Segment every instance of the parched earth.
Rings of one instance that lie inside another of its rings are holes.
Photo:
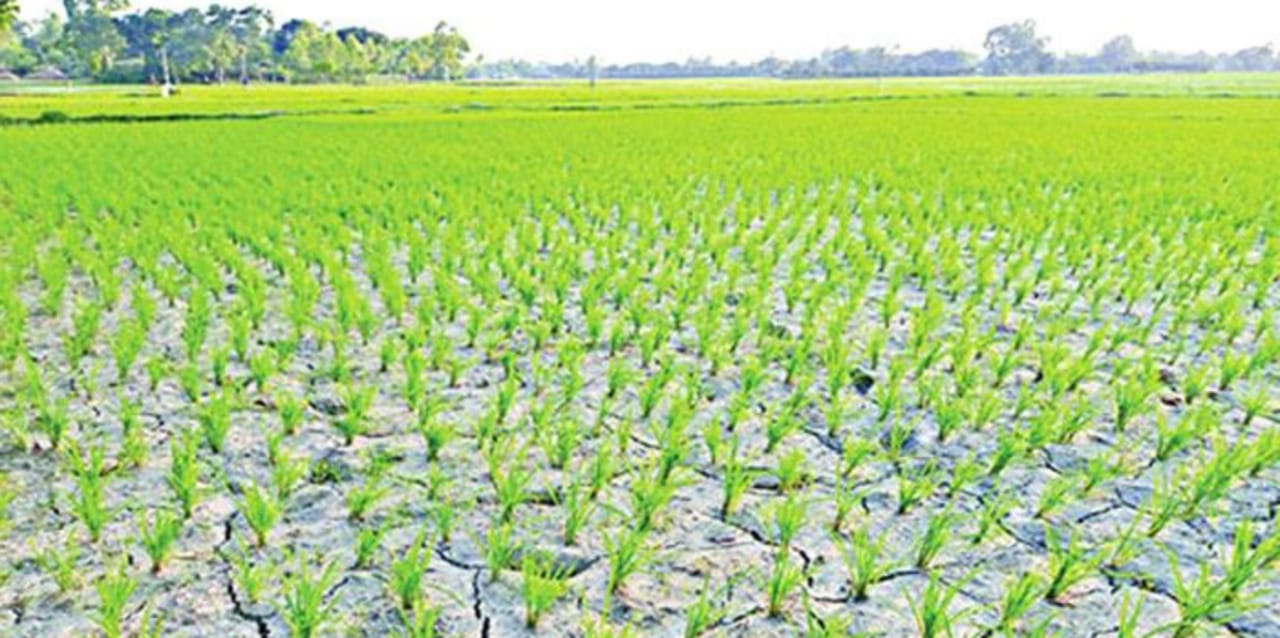
[[[404,347],[402,327],[388,321],[367,343],[353,338],[348,347],[349,378],[374,390],[366,431],[347,446],[333,423],[348,411],[340,385],[321,373],[332,362],[324,345],[307,335],[265,392],[251,384],[247,363],[230,356],[226,384],[237,397],[225,450],[200,452],[203,496],[182,529],[169,564],[154,575],[136,536],[135,513],[175,506],[166,482],[173,440],[197,424],[196,409],[172,374],[151,390],[141,365],[118,384],[106,345],[98,343],[81,366],[94,381],[67,374],[59,336],[70,328],[68,316],[31,315],[26,346],[54,393],[67,397],[72,440],[105,442],[111,459],[121,438],[120,397],[139,402],[148,455],[137,469],[108,465],[109,523],[93,545],[68,508],[76,485],[42,435],[11,436],[0,463],[12,495],[3,545],[0,628],[8,636],[64,636],[90,633],[96,602],[92,585],[114,560],[123,560],[140,584],[126,612],[126,627],[140,628],[144,617],[162,618],[164,635],[268,636],[289,633],[279,610],[283,574],[304,560],[332,563],[337,571],[325,594],[336,610],[324,634],[386,635],[398,631],[402,619],[388,573],[425,531],[431,558],[422,591],[440,613],[436,626],[443,635],[513,636],[527,634],[519,555],[550,556],[567,580],[568,588],[537,625],[543,635],[576,634],[609,603],[611,619],[645,636],[682,635],[700,595],[716,613],[705,630],[716,635],[785,636],[844,619],[852,630],[890,636],[917,634],[916,608],[931,582],[955,590],[950,609],[963,636],[996,625],[1002,598],[1019,574],[1054,575],[1051,548],[1078,542],[1078,559],[1090,566],[1057,597],[1036,596],[1018,627],[1063,636],[1113,636],[1130,611],[1138,633],[1168,634],[1179,613],[1175,564],[1190,583],[1200,566],[1221,576],[1239,523],[1252,520],[1261,538],[1273,529],[1280,490],[1274,461],[1235,478],[1221,501],[1173,519],[1149,536],[1151,491],[1180,468],[1201,466],[1215,449],[1196,440],[1164,461],[1156,460],[1157,424],[1186,416],[1182,366],[1167,367],[1146,411],[1117,433],[1109,404],[1112,364],[1128,352],[1101,352],[1094,370],[1064,402],[1092,406],[1078,432],[1014,458],[998,475],[990,472],[1004,430],[1030,425],[1010,414],[1021,388],[1035,387],[1042,373],[1022,360],[991,395],[998,413],[979,430],[965,424],[940,439],[938,411],[909,400],[899,417],[878,418],[878,393],[891,372],[885,362],[906,351],[910,312],[924,296],[909,282],[878,367],[864,361],[846,390],[848,410],[834,431],[817,400],[800,407],[798,429],[766,454],[766,425],[795,389],[775,362],[735,426],[751,481],[734,513],[722,515],[724,459],[712,460],[705,440],[711,427],[727,436],[726,414],[735,410],[742,362],[753,356],[760,342],[744,343],[733,368],[712,375],[696,353],[691,327],[669,336],[670,361],[699,379],[686,424],[692,441],[671,478],[676,489],[647,536],[650,559],[608,597],[609,543],[637,524],[631,488],[662,452],[663,425],[690,384],[682,375],[648,418],[640,416],[642,384],[658,372],[631,344],[618,354],[638,376],[618,397],[606,401],[609,344],[592,344],[581,352],[581,390],[556,414],[582,424],[565,470],[553,469],[545,448],[531,440],[531,412],[556,401],[563,379],[553,346],[535,353],[552,381],[535,389],[527,359],[506,419],[518,443],[499,453],[506,464],[529,472],[511,523],[520,548],[505,569],[492,573],[485,552],[500,509],[475,429],[504,386],[504,364],[467,343],[464,317],[442,327],[465,368],[451,386],[446,370],[425,373],[426,385],[439,399],[438,419],[456,425],[457,437],[429,462],[417,418],[401,392],[406,373],[397,359],[384,369],[379,358],[388,339]],[[271,485],[280,456],[306,465],[263,549],[256,548],[237,500],[247,484]],[[614,465],[574,544],[563,543],[566,491],[604,451]],[[863,600],[855,600],[841,546],[854,528],[881,542],[884,568]],[[1267,590],[1245,612],[1202,626],[1212,634],[1280,636],[1280,598]],[[1237,397],[1213,390],[1199,400],[1216,407],[1224,446],[1274,433],[1275,419],[1266,413],[1245,426]],[[180,360],[184,302],[160,304],[141,359]],[[802,581],[771,618],[765,583],[781,556],[802,570]],[[79,549],[69,591],[61,591],[38,556],[65,545]],[[282,424],[277,401],[290,396],[306,400],[305,416],[297,433],[269,443]],[[805,509],[802,527],[786,547],[780,544],[776,515],[784,503]],[[784,339],[798,336],[800,323],[777,291],[771,327]],[[274,572],[254,599],[242,583],[236,556]],[[867,339],[886,281],[875,279],[853,338]],[[358,521],[351,516],[348,496],[371,482],[386,488]],[[3,401],[11,420],[18,419],[20,367],[5,373]],[[920,568],[919,547],[932,521],[941,521],[943,547]],[[367,564],[358,566],[355,550],[362,529],[385,532]],[[287,336],[289,328],[271,312],[255,349]],[[913,505],[902,508],[903,476],[932,482]],[[1015,337],[990,310],[983,310],[998,351]],[[1080,351],[1098,323],[1083,323],[1061,341]],[[854,504],[838,534],[832,531],[838,490]],[[103,317],[104,334],[133,312],[125,300]],[[777,466],[798,459],[799,484],[782,486]],[[1139,323],[1144,307],[1126,316],[1118,306],[1104,311],[1102,320]],[[355,253],[349,262],[368,298],[376,300]],[[840,479],[858,441],[867,443],[866,457]],[[582,313],[570,303],[568,334],[582,334]],[[226,323],[215,321],[209,343],[228,343]],[[447,539],[437,518],[443,502],[453,514]],[[1045,508],[1046,493],[1066,484],[1062,498]],[[1033,295],[1018,310],[1033,317],[1039,300]],[[1259,587],[1277,584],[1269,566],[1257,580]],[[1116,542],[1136,528],[1120,562]],[[83,278],[73,278],[72,295],[90,287]],[[334,312],[327,288],[320,317]],[[36,307],[38,283],[22,293]],[[271,287],[285,285],[264,266]],[[207,378],[203,401],[217,392]],[[952,315],[942,333],[960,329]],[[528,343],[502,344],[522,352]]]

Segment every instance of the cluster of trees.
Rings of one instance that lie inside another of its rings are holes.
[[[463,77],[470,47],[466,39],[444,21],[431,32],[416,38],[396,39],[362,27],[332,29],[304,20],[289,20],[277,28],[271,12],[254,6],[238,8],[214,4],[203,10],[195,8],[179,11],[156,9],[128,12],[128,0],[63,0],[64,10],[33,22],[15,21],[17,0],[0,0],[0,67],[23,74],[52,68],[71,76],[118,82],[214,82],[262,80],[305,82],[335,81],[360,82],[373,75],[394,75],[417,79],[451,80]]]
[[[1183,72],[1280,70],[1280,58],[1269,46],[1255,47],[1228,54],[1143,52],[1137,50],[1131,37],[1126,35],[1109,40],[1097,54],[1055,54],[1048,50],[1049,39],[1038,33],[1033,20],[997,26],[988,32],[984,41],[984,56],[956,49],[901,53],[895,48],[875,47],[858,49],[847,47],[827,50],[813,58],[789,61],[771,57],[748,64],[731,63],[717,64],[707,59],[690,59],[683,63],[607,65],[598,68],[598,76],[613,78],[697,77],[846,77],[995,75],[1076,74],[1175,71]],[[486,78],[587,78],[591,70],[586,63],[545,64],[509,60],[477,65],[470,75]]]
[[[128,13],[128,0],[63,0],[64,11],[30,23],[17,21],[17,0],[0,0],[0,68],[24,74],[50,68],[71,76],[118,82],[213,82],[261,80],[299,82],[359,82],[376,75],[394,75],[413,79],[598,78],[747,77],[846,77],[1070,74],[1157,71],[1280,71],[1280,58],[1270,46],[1251,47],[1231,54],[1139,52],[1130,36],[1119,36],[1105,44],[1097,54],[1054,54],[1032,20],[996,26],[985,35],[983,56],[956,49],[904,53],[885,47],[829,49],[810,59],[786,60],[770,57],[748,64],[716,63],[709,59],[690,59],[683,63],[600,65],[594,60],[549,65],[518,60],[468,64],[469,44],[454,28],[441,21],[432,32],[417,38],[395,39],[362,27],[332,29],[304,20],[290,20],[277,27],[270,12],[254,6],[235,8],[219,5],[176,12],[156,9]]]

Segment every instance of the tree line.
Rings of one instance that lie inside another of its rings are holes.
[[[1094,54],[1054,54],[1032,20],[999,25],[986,33],[982,55],[959,49],[938,49],[908,53],[885,47],[829,49],[809,59],[787,60],[771,57],[744,64],[693,58],[684,62],[600,65],[593,56],[585,61],[550,64],[516,60],[489,61],[469,60],[470,44],[457,30],[442,21],[428,34],[413,38],[393,38],[360,26],[333,29],[299,18],[277,25],[271,13],[253,5],[237,8],[215,4],[205,9],[128,11],[128,0],[63,0],[64,11],[32,22],[17,21],[17,0],[0,0],[0,70],[86,78],[109,82],[158,83],[250,81],[311,82],[362,82],[373,76],[395,76],[416,80],[577,78],[782,77],[786,78],[1070,74],[1146,72],[1280,71],[1280,59],[1270,45],[1217,54],[1200,53],[1140,52],[1129,35],[1116,36]]]
[[[22,74],[39,73],[89,78],[106,82],[149,83],[282,81],[293,82],[360,82],[374,75],[395,75],[413,79],[453,80],[463,78],[470,44],[455,28],[442,21],[430,32],[415,38],[393,38],[363,27],[331,29],[307,20],[291,19],[277,26],[272,12],[255,6],[233,7],[215,4],[205,9],[191,8],[179,12],[153,8],[128,12],[128,0],[63,0],[63,11],[32,22],[16,21],[16,0],[0,0],[0,25],[12,23],[0,31],[0,67]]]
[[[643,63],[595,66],[593,61],[545,64],[516,60],[503,60],[474,65],[469,76],[490,79],[513,78],[584,78],[747,77],[817,78],[828,77],[897,77],[995,75],[1092,74],[1148,72],[1280,71],[1280,58],[1270,45],[1246,48],[1233,53],[1216,54],[1139,51],[1130,35],[1120,35],[1105,43],[1096,54],[1055,54],[1048,50],[1049,39],[1039,34],[1033,20],[1000,25],[990,30],[983,41],[984,56],[960,49],[933,49],[920,52],[899,52],[896,48],[882,47],[829,49],[812,58],[788,61],[771,56],[751,63],[717,63],[705,58],[659,64]]]

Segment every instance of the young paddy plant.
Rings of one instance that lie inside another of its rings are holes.
[[[81,571],[79,565],[82,549],[82,544],[76,539],[74,534],[68,534],[62,544],[52,544],[42,547],[37,547],[34,541],[30,543],[35,564],[42,571],[49,575],[57,586],[60,593],[66,594],[78,588],[81,582]]]
[[[406,551],[391,563],[388,586],[402,611],[411,611],[416,603],[421,599],[423,579],[430,565],[431,553],[431,543],[425,530],[419,532]]]
[[[719,514],[722,519],[727,519],[736,511],[743,497],[760,473],[749,466],[749,458],[744,456],[741,451],[741,438],[736,434],[732,434],[727,445],[728,450],[722,465],[721,485],[723,494]]]
[[[865,525],[853,530],[847,538],[834,537],[838,549],[848,577],[850,597],[855,601],[867,601],[870,587],[884,579],[894,568],[894,564],[885,557],[884,550],[888,537],[883,535],[878,539],[873,539]]]
[[[1097,567],[1105,556],[1100,551],[1090,555],[1082,546],[1077,532],[1073,529],[1065,544],[1060,533],[1053,525],[1045,525],[1045,541],[1048,553],[1047,574],[1045,580],[1044,597],[1051,601],[1060,601],[1070,588],[1096,573]]]
[[[127,604],[138,586],[138,581],[127,573],[123,564],[121,564],[98,579],[95,583],[95,589],[98,595],[99,606],[94,618],[96,626],[106,638],[119,638],[123,636],[122,623]]]
[[[255,546],[260,549],[266,546],[269,533],[281,517],[282,507],[272,492],[261,488],[255,483],[249,483],[243,487],[241,498],[237,500],[237,509],[254,535]]]
[[[654,559],[655,551],[649,544],[647,530],[625,527],[610,533],[602,533],[601,537],[604,545],[608,565],[607,592],[611,595],[616,594],[624,584],[626,579],[644,567]]]
[[[978,608],[972,607],[956,612],[951,611],[954,599],[961,589],[974,575],[970,574],[951,584],[944,584],[938,574],[931,574],[928,582],[918,598],[907,597],[921,638],[938,638],[952,636],[955,624],[960,620],[976,612]]]
[[[309,560],[299,555],[293,568],[282,574],[281,585],[283,598],[278,607],[278,611],[293,635],[299,638],[311,638],[322,634],[322,630],[331,619],[337,602],[336,598],[326,599],[329,591],[337,581],[338,575],[334,563],[323,563],[316,567],[311,564],[315,559]]]
[[[805,570],[792,562],[789,552],[781,551],[775,555],[772,568],[767,578],[765,587],[766,597],[766,610],[768,618],[779,618],[784,615],[785,607],[793,592],[804,583],[806,576]]]
[[[333,425],[341,435],[345,446],[350,447],[358,436],[366,434],[369,428],[368,420],[369,412],[375,396],[376,388],[369,386],[360,386],[348,383],[339,391],[346,411],[333,420]]]
[[[145,515],[135,515],[138,532],[138,541],[143,547],[151,561],[151,572],[156,575],[161,572],[181,533],[183,520],[179,517],[161,508],[152,511],[150,519]]]
[[[525,626],[530,629],[535,629],[544,614],[561,598],[569,591],[568,573],[563,568],[558,568],[550,558],[535,554],[526,554],[521,563],[521,595],[524,601],[525,611]]]

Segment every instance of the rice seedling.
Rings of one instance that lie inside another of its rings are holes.
[[[865,527],[860,527],[853,530],[847,539],[837,538],[837,545],[850,582],[850,595],[854,601],[867,601],[870,587],[878,582],[893,569],[893,564],[884,558],[884,549],[887,537],[883,536],[874,541]]]
[[[311,561],[299,555],[293,568],[282,575],[283,600],[279,603],[278,610],[292,634],[304,638],[318,635],[331,618],[337,602],[336,595],[330,596],[329,591],[337,581],[337,573],[333,562],[313,566]]]
[[[124,566],[120,565],[97,580],[95,586],[99,600],[99,607],[94,618],[97,628],[108,638],[118,638],[123,635],[122,622],[126,606],[138,586],[138,581],[126,573]]]
[[[412,611],[421,598],[423,578],[430,564],[431,554],[427,535],[425,529],[418,534],[405,552],[391,563],[388,586],[403,612]]]
[[[282,509],[274,494],[269,490],[263,489],[253,482],[242,487],[242,494],[237,503],[237,509],[253,533],[255,545],[260,549],[266,546],[269,533],[279,520],[282,513]]]
[[[138,539],[151,561],[151,570],[154,575],[160,573],[182,530],[182,519],[162,509],[155,509],[152,513],[149,521],[145,515],[140,516],[135,515],[138,529]]]
[[[521,566],[521,595],[524,601],[525,611],[525,626],[535,630],[541,618],[559,598],[563,597],[569,590],[567,575],[563,570],[557,569],[550,560],[532,554],[524,556]]]

